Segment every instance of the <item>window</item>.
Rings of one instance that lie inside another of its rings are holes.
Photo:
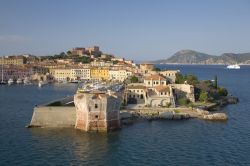
[[[98,104],[95,104],[95,108],[98,108]]]
[[[148,80],[148,85],[150,85],[150,82]]]
[[[95,118],[98,118],[98,115],[95,115]]]

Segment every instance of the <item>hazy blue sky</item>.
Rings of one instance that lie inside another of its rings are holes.
[[[132,58],[138,60],[149,60],[169,57],[176,52],[182,49],[192,49],[206,53],[218,55],[225,52],[250,52],[250,0],[147,0],[59,0],[0,0],[0,55],[28,53],[40,55],[45,55],[59,53],[77,46],[84,46],[99,45],[104,52],[111,53],[128,58]]]

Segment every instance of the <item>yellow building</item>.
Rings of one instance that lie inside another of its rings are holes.
[[[109,78],[109,69],[107,68],[91,68],[90,73],[91,79],[98,80],[108,80]]]
[[[24,58],[25,57],[9,57],[7,58],[0,58],[0,65],[4,64],[5,65],[23,65],[25,63]]]
[[[70,81],[71,77],[71,69],[63,68],[59,68],[55,69],[51,69],[49,70],[51,75],[53,76],[55,80],[59,82],[63,82]]]

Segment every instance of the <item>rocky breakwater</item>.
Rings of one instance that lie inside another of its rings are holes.
[[[224,121],[228,120],[228,118],[226,114],[224,113],[212,113],[214,114],[203,115],[203,119],[205,120],[220,121]]]
[[[226,114],[224,113],[211,113],[208,111],[201,109],[197,108],[196,111],[198,114],[197,118],[203,119],[206,120],[220,121],[224,121],[228,120],[228,118]]]
[[[160,112],[156,111],[151,111],[145,112],[146,111],[142,112],[134,112],[132,113],[132,117],[141,119],[152,120],[164,119],[169,120],[175,120],[188,119],[192,117],[187,113],[178,112],[172,111],[164,111]]]
[[[212,105],[208,107],[203,108],[206,109],[210,111],[220,111],[222,107],[226,106],[230,104],[237,104],[239,101],[240,100],[236,97],[231,96],[227,96],[222,98]]]

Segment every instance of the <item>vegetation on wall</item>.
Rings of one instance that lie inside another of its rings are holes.
[[[138,83],[139,81],[138,77],[134,76],[132,76],[130,80],[132,84],[133,83]]]

